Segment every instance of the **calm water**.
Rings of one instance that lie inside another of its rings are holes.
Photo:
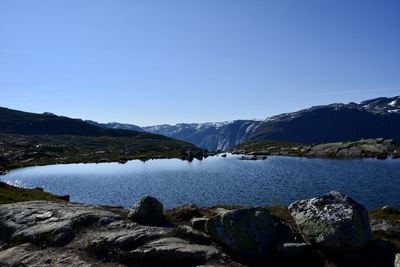
[[[57,194],[70,194],[71,201],[79,202],[120,205],[127,207],[143,195],[147,194],[157,197],[169,208],[184,204],[192,203],[201,206],[207,206],[215,204],[234,204],[269,205],[276,199],[282,204],[288,204],[295,200],[317,196],[334,189],[347,193],[368,208],[380,207],[389,204],[400,207],[400,160],[376,160],[372,159],[356,160],[339,160],[311,159],[288,157],[271,157],[263,161],[242,161],[230,155],[226,158],[211,157],[201,161],[195,160],[190,163],[176,159],[141,161],[136,160],[123,164],[113,163],[56,165],[18,169],[0,177],[0,179],[12,184],[25,187],[42,187],[47,191]]]

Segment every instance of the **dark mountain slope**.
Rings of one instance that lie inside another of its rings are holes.
[[[48,113],[41,114],[19,111],[0,107],[0,133],[31,135],[66,135],[89,136],[100,136],[123,137],[130,137],[147,138],[165,140],[169,139],[167,137],[148,133],[144,133],[136,131],[120,129],[109,129],[89,124],[79,119],[73,119]]]
[[[43,135],[52,136],[50,135],[59,136],[71,135],[74,136],[99,137],[105,136],[108,137],[124,137],[131,138],[130,141],[142,142],[144,146],[152,144],[152,148],[155,150],[163,146],[168,146],[173,149],[176,148],[182,149],[195,147],[191,144],[161,135],[122,129],[112,129],[104,128],[87,123],[79,119],[73,119],[63,116],[59,116],[49,113],[39,114],[20,111],[4,108],[0,108],[0,134],[29,135],[33,135],[38,136]]]
[[[254,140],[277,140],[310,144],[313,143],[321,143],[341,141],[353,141],[368,138],[386,138],[395,139],[396,143],[400,141],[400,114],[396,113],[376,113],[368,111],[357,106],[347,105],[333,105],[316,107],[298,112],[272,117],[268,119],[249,135],[247,139]]]
[[[54,164],[104,162],[125,162],[132,159],[171,158],[191,159],[195,157],[199,158],[203,157],[203,152],[192,144],[160,135],[121,129],[107,129],[89,124],[81,120],[58,116],[49,113],[39,114],[18,111],[4,108],[0,108],[0,173],[6,170],[19,167]],[[192,153],[187,153],[189,149]]]

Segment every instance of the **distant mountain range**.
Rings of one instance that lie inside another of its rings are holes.
[[[67,135],[78,136],[99,137],[103,136],[116,137],[129,137],[129,140],[140,142],[143,139],[147,145],[151,143],[151,147],[155,147],[154,144],[176,148],[177,147],[185,149],[190,149],[195,147],[191,144],[161,135],[144,132],[139,128],[140,131],[136,131],[134,127],[127,127],[130,129],[126,129],[121,126],[115,127],[99,127],[104,125],[93,123],[88,123],[79,119],[74,119],[62,116],[58,116],[48,112],[41,114],[19,111],[0,107],[0,133],[5,134],[32,135],[49,135],[58,136]]]
[[[206,123],[181,123],[174,125],[167,124],[143,127],[130,124],[125,124],[113,122],[104,124],[91,121],[74,120],[64,117],[60,117],[50,113],[42,114],[23,113],[30,117],[21,116],[20,112],[0,108],[0,132],[12,130],[22,134],[27,132],[41,134],[63,133],[101,135],[133,135],[145,132],[162,135],[191,143],[199,147],[211,150],[226,150],[246,140],[271,140],[309,144],[343,141],[353,141],[370,138],[380,138],[392,139],[396,142],[400,143],[400,96],[388,98],[384,97],[364,101],[360,103],[336,104],[316,106],[295,112],[282,114],[270,117],[263,120],[237,120],[228,122]]]
[[[167,124],[144,127],[139,127],[135,125],[112,123],[99,126],[110,128],[121,128],[160,134],[192,143],[199,147],[211,150],[226,150],[246,140],[275,140],[309,144],[342,141],[355,141],[364,138],[390,138],[400,143],[400,96],[388,98],[384,97],[364,101],[360,103],[335,104],[316,106],[295,112],[277,115],[259,121],[253,120],[240,120],[216,123],[181,123],[174,125]]]
[[[236,121],[217,123],[185,123],[177,124],[172,126],[168,125],[164,125],[145,127],[143,129],[148,132],[161,134],[192,143],[199,147],[211,150],[225,150],[247,139],[248,133],[261,122],[248,120],[238,120]]]
[[[106,123],[100,123],[90,120],[85,120],[86,123],[103,128],[110,129],[128,130],[140,132],[145,132],[145,130],[138,126],[131,124],[127,124],[114,122]]]
[[[277,140],[302,143],[306,144],[334,142],[339,141],[354,141],[362,139],[379,138],[379,137],[393,139],[398,143],[400,140],[400,97],[385,98],[383,97],[370,100],[364,101],[359,104],[354,103],[344,104],[334,104],[317,106],[291,113],[282,114],[268,118],[260,124],[257,128],[249,134],[248,139],[253,140]]]

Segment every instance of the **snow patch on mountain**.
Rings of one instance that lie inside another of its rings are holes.
[[[396,99],[394,100],[389,103],[388,102],[388,106],[394,107],[396,104],[398,99]]]

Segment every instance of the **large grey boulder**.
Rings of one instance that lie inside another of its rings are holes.
[[[131,220],[142,224],[146,224],[153,225],[162,222],[164,218],[163,211],[164,210],[163,205],[160,201],[153,197],[149,196],[143,196],[140,200],[136,202],[130,210],[128,217]]]
[[[266,209],[258,208],[245,208],[221,213],[209,219],[206,224],[207,233],[216,241],[235,253],[245,256],[264,256],[275,244],[276,239],[274,221]]]
[[[331,252],[350,251],[359,249],[365,246],[369,241],[371,237],[371,230],[368,219],[368,215],[366,209],[348,196],[335,191],[329,193],[312,199],[297,201],[291,204],[288,208],[295,221],[298,226],[302,236],[306,242]]]

